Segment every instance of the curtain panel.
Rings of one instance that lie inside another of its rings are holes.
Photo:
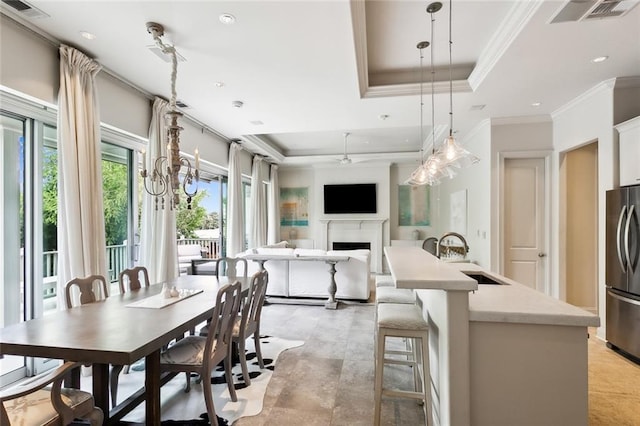
[[[265,197],[264,178],[266,174],[265,169],[265,163],[263,157],[255,155],[253,160],[251,186],[251,238],[249,242],[249,247],[261,247],[265,245],[267,241],[267,205]]]
[[[155,283],[169,280],[178,276],[179,272],[177,256],[176,210],[171,209],[171,193],[165,195],[164,204],[160,199],[156,204],[156,198],[143,190],[141,220],[140,264],[148,269],[150,282]],[[162,156],[166,157],[168,139],[165,115],[169,110],[168,102],[160,98],[156,97],[153,103],[152,115],[149,130],[149,144],[145,167],[149,173],[153,170],[155,159]]]
[[[228,202],[227,211],[228,209],[227,243],[226,256],[233,257],[244,250],[244,232],[243,209],[244,203],[242,191],[242,179],[240,159],[240,153],[243,147],[234,141],[230,146],[229,159],[228,194],[227,193]]]
[[[63,309],[66,305],[64,296],[66,283],[76,277],[84,277],[95,274],[107,276],[105,226],[104,222],[101,153],[100,120],[98,106],[98,99],[95,78],[101,68],[100,64],[74,48],[62,44],[59,49],[60,55],[60,86],[58,96],[58,105],[59,109],[57,126],[58,146],[58,252],[58,308]]]
[[[267,244],[277,244],[280,240],[280,223],[279,200],[278,166],[273,163],[270,167],[270,176],[268,188],[268,198],[267,202],[268,206],[268,211],[267,215],[268,221],[267,230],[268,234],[267,239]]]

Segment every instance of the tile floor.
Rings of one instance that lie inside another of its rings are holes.
[[[304,346],[285,351],[279,357],[265,396],[263,410],[258,416],[241,418],[233,425],[244,426],[269,425],[328,425],[370,426],[373,422],[374,394],[373,390],[374,374],[373,353],[374,305],[363,303],[341,303],[338,310],[328,310],[321,306],[282,304],[265,304],[262,319],[262,333],[292,340],[305,340]],[[411,400],[384,400],[382,418],[383,425],[424,425],[423,408]],[[385,380],[408,389],[412,384],[410,368],[402,366],[385,367],[386,376]],[[179,411],[183,404],[173,404],[163,408],[163,418],[184,418]],[[184,404],[204,404],[201,400],[187,397]]]

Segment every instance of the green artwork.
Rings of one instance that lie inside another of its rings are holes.
[[[280,208],[281,226],[296,226],[301,227],[309,225],[308,204],[308,187],[300,187],[298,188],[280,188]]]
[[[398,190],[399,226],[430,226],[430,187],[427,185],[418,186],[408,185],[399,185]]]

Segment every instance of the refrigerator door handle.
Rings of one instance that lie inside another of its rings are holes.
[[[640,306],[640,301],[621,296],[617,294],[610,291],[609,291],[607,295],[611,297],[627,303]]]
[[[621,209],[618,221],[616,232],[616,249],[617,257],[621,268],[625,273],[627,269],[624,261],[622,257],[621,249],[620,248],[621,240],[622,223],[625,217],[627,207],[625,204]]]
[[[624,244],[625,254],[627,265],[631,272],[633,273],[633,265],[631,261],[629,245],[629,235],[630,225],[633,217],[635,213],[635,205],[632,205],[629,210],[625,227],[624,238]]]

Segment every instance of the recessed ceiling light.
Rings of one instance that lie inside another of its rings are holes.
[[[389,115],[387,114],[381,114],[377,117],[382,121],[384,121],[389,118]]]
[[[251,123],[250,124],[258,126],[259,125],[263,125],[264,123],[262,121],[258,120],[253,120],[249,122]]]
[[[219,16],[220,23],[221,22],[225,24],[232,24],[236,22],[236,18],[232,15],[227,13],[224,13]]]
[[[530,105],[534,107],[539,107],[541,104],[541,102],[534,102]]]
[[[80,35],[84,38],[90,40],[92,40],[96,38],[97,37],[93,34],[87,31],[80,31]]]
[[[486,106],[486,104],[478,104],[476,105],[472,105],[470,108],[470,110],[474,111],[478,111],[484,109]]]
[[[243,102],[238,100],[234,101],[232,101],[232,106],[235,108],[242,108],[243,106]]]
[[[595,63],[599,63],[603,62],[609,58],[608,56],[600,56],[592,59],[591,62]]]
[[[220,88],[224,86],[225,84],[224,82],[220,81],[219,81],[215,83],[215,87]]]

